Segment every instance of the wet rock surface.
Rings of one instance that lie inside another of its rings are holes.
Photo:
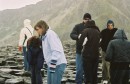
[[[16,47],[10,46],[6,46],[8,47],[1,47],[0,50],[0,84],[31,84],[30,73],[24,71],[23,61],[23,57],[21,53],[19,51],[18,53],[18,48]],[[62,81],[62,84],[75,84],[75,76],[76,72],[75,69],[76,71],[75,62],[75,45],[67,44],[65,44],[64,47],[65,54],[68,62],[67,67],[64,74]],[[101,71],[102,69],[102,65],[100,60],[98,71],[98,84],[101,84],[102,75]],[[41,71],[42,71],[43,80],[43,84],[47,84],[47,74],[46,74],[47,72],[45,67],[45,65]],[[101,58],[99,59],[101,60]]]

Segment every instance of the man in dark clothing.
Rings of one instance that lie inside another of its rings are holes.
[[[130,55],[130,42],[128,41],[124,31],[122,30],[117,30],[117,31],[114,36],[114,39],[111,41],[110,41],[108,46],[107,49],[105,60],[110,62],[110,80],[111,84],[128,84],[129,76],[129,71]]]
[[[100,32],[98,28],[97,26],[96,28],[95,22],[92,20],[91,20],[87,22],[87,28],[83,31],[79,42],[80,46],[83,46],[84,47],[82,52],[83,60],[83,67],[85,75],[85,84],[97,84],[97,70],[98,66],[99,52],[99,46],[100,36]]]
[[[85,13],[87,14],[84,14],[83,18],[83,22],[79,24],[75,25],[75,26],[72,31],[70,35],[70,37],[74,40],[76,40],[76,83],[78,84],[82,84],[83,80],[83,71],[82,58],[81,54],[82,46],[79,45],[79,41],[81,34],[81,33],[86,27],[85,28],[85,23],[89,20],[91,20],[91,15],[89,13]]]
[[[101,42],[100,42],[102,50],[102,69],[103,83],[108,83],[110,80],[110,76],[109,69],[110,65],[109,62],[107,62],[105,61],[106,51],[109,41],[112,40],[113,36],[115,33],[117,29],[118,28],[114,28],[114,22],[112,20],[108,20],[107,24],[107,28],[101,31]]]

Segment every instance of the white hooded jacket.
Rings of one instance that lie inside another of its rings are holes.
[[[31,24],[30,26],[31,22],[29,19],[25,19],[24,22],[24,28],[21,29],[19,42],[19,46],[23,46],[26,47],[27,45],[27,40],[31,37],[33,36],[34,28],[32,28]],[[28,38],[25,38],[26,37]]]

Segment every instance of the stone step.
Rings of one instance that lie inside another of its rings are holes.
[[[12,79],[7,79],[5,82],[5,84],[24,84],[24,79],[22,78],[14,78]]]
[[[5,84],[5,80],[7,79],[3,78],[0,77],[0,84]]]
[[[4,58],[0,58],[0,66],[4,66],[6,64],[6,60]]]
[[[13,66],[17,66],[19,64],[15,61],[6,61],[6,65]]]
[[[23,57],[21,53],[17,51],[18,49],[11,46],[9,47],[3,47],[1,51],[0,49],[0,84],[2,84],[2,82],[4,82],[3,84],[18,84],[16,83],[20,84],[20,81],[19,82],[15,79],[20,78],[19,81],[20,79],[21,80],[21,84],[31,84],[31,80],[30,75],[31,77],[31,73],[28,73],[24,71],[23,61]],[[61,84],[75,84],[76,69],[75,62],[76,62],[75,57],[75,50],[74,45],[67,44],[65,47],[64,45],[65,49],[65,53],[67,60],[67,66],[63,75],[63,80],[62,78]],[[102,57],[100,56],[99,60],[98,71],[97,73],[98,77],[98,84],[103,84],[101,83],[102,77],[102,65],[101,61]],[[47,68],[45,65],[41,71],[43,79],[43,84],[47,84]],[[11,79],[14,82],[10,82]]]

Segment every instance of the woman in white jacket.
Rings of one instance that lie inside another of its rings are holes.
[[[23,51],[24,61],[24,68],[25,66],[24,70],[27,71],[29,71],[29,65],[27,61],[27,55],[26,57],[27,53],[26,48],[27,44],[27,40],[31,37],[33,36],[33,34],[34,28],[32,28],[31,23],[32,22],[28,19],[25,19],[24,22],[24,28],[21,29],[19,43],[19,51]]]
[[[42,35],[42,46],[44,57],[45,60],[48,66],[47,75],[47,84],[61,84],[62,77],[65,69],[66,67],[67,62],[66,59],[63,48],[62,44],[58,36],[54,31],[50,29],[46,22],[42,20],[41,20],[34,26],[36,27],[34,27],[37,32],[41,37]]]

